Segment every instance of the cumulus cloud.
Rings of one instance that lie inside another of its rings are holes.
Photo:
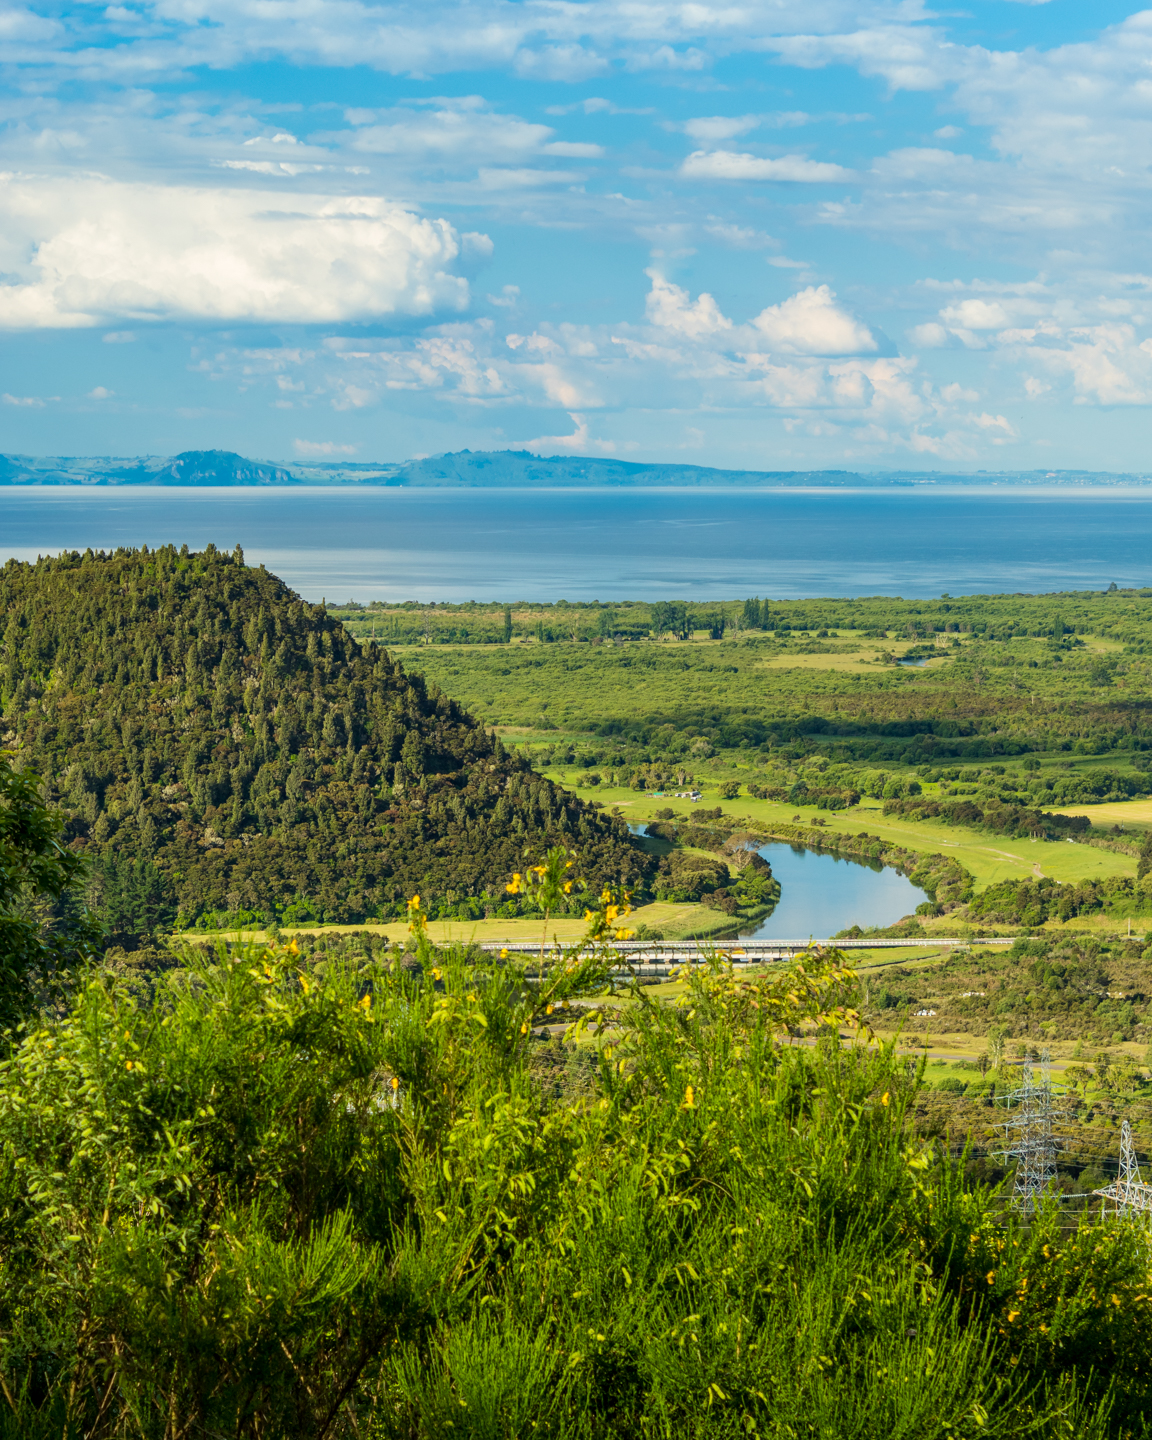
[[[976,331],[1006,328],[1011,321],[1003,303],[979,298],[969,298],[947,307],[940,312],[942,321],[948,326]]]
[[[376,197],[274,196],[266,192],[157,186],[88,179],[63,182],[7,178],[0,186],[0,213],[9,237],[22,231],[33,251],[25,279],[0,287],[0,327],[11,329],[92,326],[111,318],[322,323],[462,309],[468,302],[468,283],[450,269],[461,251],[458,235],[446,221],[424,219]]]
[[[572,434],[559,436],[542,436],[531,440],[515,443],[515,447],[537,452],[543,455],[566,454],[599,454],[610,455],[616,453],[616,443],[595,438],[591,435],[589,425],[584,414],[569,411],[569,417],[574,427]]]
[[[732,322],[722,314],[712,295],[703,292],[694,303],[686,290],[668,281],[656,271],[650,269],[647,273],[652,282],[646,305],[646,314],[651,323],[680,335],[695,339],[716,335],[732,329]]]
[[[814,161],[799,155],[789,155],[773,159],[725,150],[708,151],[698,150],[686,157],[680,168],[681,175],[690,179],[758,180],[799,183],[818,183],[853,179],[852,172],[836,164]]]
[[[837,303],[835,295],[827,285],[807,288],[777,305],[767,307],[750,322],[769,344],[773,351],[797,354],[829,356],[875,353],[879,348],[878,342],[868,327],[851,315]]]

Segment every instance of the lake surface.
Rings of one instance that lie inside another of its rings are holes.
[[[781,900],[773,914],[754,929],[741,932],[741,938],[806,940],[810,938],[827,938],[853,925],[868,927],[890,925],[909,914],[928,896],[896,869],[872,867],[829,854],[775,842],[759,849],[758,853],[769,862],[782,890]]]
[[[1152,581],[1152,489],[948,489],[942,486],[872,490],[471,490],[283,488],[0,488],[0,561],[71,549],[187,543],[191,548],[243,546],[250,563],[263,563],[311,600],[468,600],[772,597],[959,594],[1142,586]]]

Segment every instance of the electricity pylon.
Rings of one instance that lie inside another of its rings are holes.
[[[1145,1217],[1152,1212],[1152,1186],[1141,1180],[1139,1166],[1134,1153],[1130,1123],[1126,1118],[1121,1125],[1121,1154],[1117,1180],[1105,1187],[1091,1192],[1105,1199],[1102,1213],[1113,1213],[1120,1216],[1135,1215]],[[1109,1210],[1107,1201],[1113,1201],[1114,1210]]]
[[[1036,1079],[1030,1058],[1024,1061],[1021,1086],[1005,1098],[1019,1107],[1003,1125],[1011,1142],[1002,1154],[1017,1161],[1014,1183],[1013,1204],[1026,1215],[1035,1212],[1038,1198],[1047,1191],[1056,1175],[1055,1157],[1058,1144],[1053,1134],[1052,1088],[1049,1051],[1042,1051],[1040,1080]]]

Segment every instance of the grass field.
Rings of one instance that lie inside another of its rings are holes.
[[[1110,826],[1118,824],[1140,831],[1152,829],[1152,799],[1144,798],[1130,801],[1070,807],[1056,813],[1087,816],[1094,826]]]
[[[630,928],[645,926],[669,939],[705,937],[731,929],[734,923],[732,918],[700,904],[686,903],[654,902],[636,908],[626,920]],[[428,925],[429,936],[436,944],[489,943],[499,940],[539,942],[546,931],[543,922],[536,919],[494,919],[430,921]],[[285,928],[280,932],[282,937],[345,933],[366,931],[400,944],[408,940],[408,926],[404,919],[385,923],[368,922],[356,925],[319,925]],[[585,933],[586,926],[580,918],[562,918],[550,921],[547,927],[547,942],[573,943]],[[190,932],[186,937],[196,940],[239,939],[241,934],[261,940],[265,939],[265,931],[238,931]]]
[[[999,836],[934,821],[913,822],[897,816],[883,817],[881,802],[866,800],[849,811],[819,811],[815,807],[756,800],[743,796],[721,804],[726,816],[747,821],[750,829],[790,823],[797,814],[805,825],[823,819],[826,831],[854,834],[864,831],[906,848],[954,855],[975,877],[977,891],[1003,880],[1041,874],[1065,883],[1117,875],[1135,876],[1136,858],[1065,841],[1037,841]],[[688,818],[699,807],[690,801],[640,795],[633,791],[600,786],[590,793],[610,808],[617,805],[630,824],[651,821],[659,809],[668,808]],[[550,773],[563,783],[574,784],[574,776],[558,771]]]

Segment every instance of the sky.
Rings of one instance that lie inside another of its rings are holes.
[[[272,460],[391,461],[454,450],[516,449],[755,469],[1152,470],[1152,15],[1109,0],[999,0],[935,10],[914,0],[579,0],[149,0],[0,3],[0,452],[42,455],[136,455],[218,447]]]

